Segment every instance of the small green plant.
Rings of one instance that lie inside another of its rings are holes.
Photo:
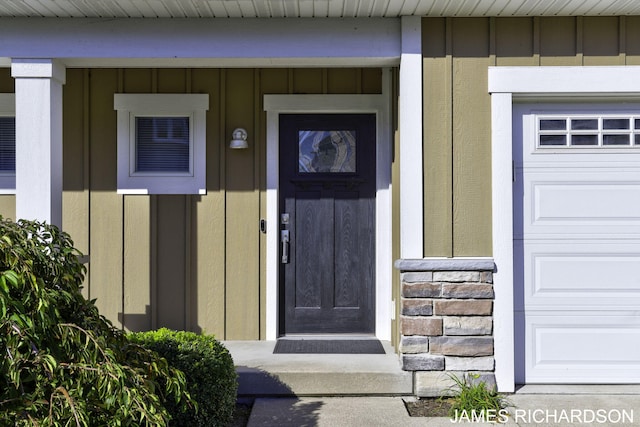
[[[511,406],[509,401],[492,387],[488,387],[484,381],[477,381],[480,376],[468,373],[466,378],[461,379],[454,375],[449,375],[455,384],[450,390],[453,395],[451,399],[452,403],[449,413],[450,417],[458,419],[461,414],[493,414],[494,418],[500,414],[504,414],[504,410],[509,406]]]
[[[171,366],[185,373],[187,389],[198,406],[185,411],[169,400],[165,404],[172,416],[171,426],[193,426],[225,426],[232,420],[237,394],[237,376],[232,358],[227,349],[211,335],[200,335],[190,332],[176,331],[163,328],[156,331],[132,333],[128,335],[130,340],[156,352],[166,359]]]
[[[183,374],[170,366],[155,353],[129,342],[125,335],[100,314],[93,301],[85,300],[80,291],[86,269],[78,260],[79,254],[68,235],[57,228],[44,223],[22,220],[17,223],[0,218],[0,355],[0,426],[167,426],[170,416],[162,401],[179,399],[182,405],[189,401]]]

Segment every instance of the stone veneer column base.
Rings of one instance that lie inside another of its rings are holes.
[[[414,371],[414,393],[420,397],[449,395],[454,384],[452,376],[472,382],[482,381],[490,387],[495,387],[493,323],[493,273],[495,265],[491,258],[430,258],[413,260],[404,259],[396,261],[395,266],[401,273],[400,354],[403,371]]]

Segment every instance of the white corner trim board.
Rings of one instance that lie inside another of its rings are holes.
[[[422,142],[423,112],[423,89],[421,33],[421,21],[419,17],[402,17],[402,50],[399,74],[400,83],[399,88],[399,100],[400,156],[400,181],[402,188],[400,192],[400,255],[403,259],[423,257],[423,158]]]
[[[640,96],[640,67],[636,66],[573,67],[488,67],[488,91],[491,95],[492,121],[492,173],[493,251],[497,270],[494,276],[495,296],[495,337],[496,380],[500,391],[509,392],[514,390],[515,382],[514,359],[514,309],[513,296],[514,288],[513,215],[512,152],[513,148],[512,113],[513,104],[520,99],[583,97],[598,97],[602,98]]]

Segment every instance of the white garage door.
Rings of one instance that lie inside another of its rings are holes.
[[[576,105],[516,105],[514,112],[514,236],[517,333],[525,335],[519,337],[522,371],[516,375],[527,383],[640,383],[640,106],[599,104],[581,108]]]

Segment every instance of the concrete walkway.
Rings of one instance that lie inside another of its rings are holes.
[[[248,426],[303,427],[372,427],[451,426],[457,423],[465,424],[483,414],[460,414],[457,420],[444,417],[410,417],[402,399],[412,399],[412,375],[400,369],[397,356],[388,342],[382,342],[387,353],[383,355],[273,354],[274,341],[229,341],[224,343],[232,354],[239,377],[239,395],[248,398],[256,396]],[[584,386],[527,385],[508,397],[514,407],[509,408],[509,414],[493,414],[493,418],[504,422],[499,425],[524,427],[609,426],[640,426],[640,385]],[[480,422],[475,425],[497,425],[491,422]]]
[[[248,426],[313,427],[365,426],[370,427],[381,426],[428,426],[441,427],[454,425],[459,423],[468,425],[474,414],[461,414],[458,420],[442,417],[409,417],[401,397],[308,397],[288,398],[259,398],[255,400]],[[499,425],[527,427],[605,426],[640,426],[640,394],[589,394],[539,394],[535,390],[531,392],[521,392],[508,396],[514,407],[509,408],[510,415],[497,414],[494,420],[507,420]],[[472,423],[478,425],[498,425],[498,423],[481,421]]]

